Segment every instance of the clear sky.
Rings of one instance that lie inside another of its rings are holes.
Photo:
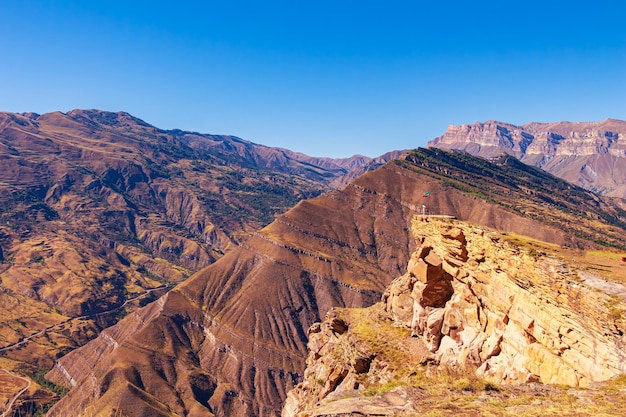
[[[68,111],[75,108],[126,111],[158,127],[237,136],[261,144],[284,147],[316,156],[346,157],[356,153],[375,156],[394,149],[415,148],[442,134],[449,125],[494,119],[519,124],[534,121],[599,121],[608,117],[626,119],[626,7],[623,1],[411,1],[235,1],[140,1],[0,0],[0,110],[18,112]]]

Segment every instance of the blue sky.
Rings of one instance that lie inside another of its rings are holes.
[[[0,110],[18,112],[68,111],[75,108],[95,108],[112,111],[126,111],[158,127],[235,135],[257,143],[284,147],[316,156],[346,157],[356,153],[375,156],[393,149],[414,148],[443,133],[448,125],[495,119],[517,124],[533,121],[599,121],[608,117],[626,119],[626,8],[621,1],[526,1],[522,2],[440,1],[262,1],[40,1],[3,1],[0,8]]]

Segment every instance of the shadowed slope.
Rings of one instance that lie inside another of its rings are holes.
[[[142,410],[143,415],[194,414],[199,411],[225,415],[278,415],[286,393],[298,380],[304,368],[308,327],[334,306],[364,306],[375,302],[393,278],[403,273],[413,244],[408,233],[412,217],[421,210],[425,201],[439,212],[505,231],[512,231],[557,244],[594,245],[571,234],[570,219],[585,219],[587,206],[574,203],[565,210],[544,209],[508,179],[513,174],[518,177],[524,172],[528,184],[545,181],[546,188],[534,192],[551,194],[554,201],[566,200],[562,191],[572,187],[537,170],[527,169],[513,161],[492,163],[463,154],[453,154],[430,150],[418,150],[399,160],[361,177],[345,188],[301,203],[268,226],[244,241],[241,246],[181,284],[160,300],[157,315],[153,304],[123,320],[94,341],[62,358],[49,376],[53,381],[75,386],[53,409],[50,416],[78,415],[87,407],[101,413],[117,404],[129,415],[140,415],[132,409],[139,399],[153,405],[152,411]],[[624,246],[623,227],[603,223],[601,217],[597,222],[607,234],[618,236],[612,243]],[[575,189],[607,216],[614,208],[581,189]],[[514,208],[518,198],[537,209],[541,215],[532,216]],[[138,378],[152,383],[139,388],[133,381]],[[163,362],[176,371],[162,372]],[[120,370],[134,369],[132,378]],[[494,199],[499,195],[509,196],[500,203]],[[112,380],[105,377],[112,372],[119,376]],[[431,197],[422,197],[427,190]]]

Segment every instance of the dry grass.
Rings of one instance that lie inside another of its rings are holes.
[[[8,402],[17,393],[26,386],[25,382],[21,379],[10,375],[0,370],[0,408]]]
[[[347,338],[354,346],[342,346],[346,357],[351,355],[348,351],[357,347],[361,350],[370,352],[375,356],[369,373],[360,376],[362,387],[361,396],[371,399],[401,387],[409,387],[419,390],[419,398],[414,399],[419,411],[419,416],[522,416],[526,417],[563,416],[623,416],[626,409],[626,375],[588,389],[575,389],[563,386],[552,386],[535,383],[518,385],[497,384],[476,374],[474,369],[461,369],[427,364],[428,353],[420,338],[412,338],[408,329],[396,327],[390,320],[385,320],[379,304],[367,309],[342,309],[339,316],[350,325]]]
[[[405,379],[413,372],[413,368],[418,367],[420,362],[428,353],[424,345],[417,339],[411,338],[410,330],[402,327],[394,326],[392,322],[385,317],[382,311],[382,305],[379,303],[369,308],[363,309],[344,309],[343,319],[349,324],[349,331],[352,335],[346,340],[353,345],[357,339],[360,350],[368,352],[381,363],[396,364],[403,364],[400,368],[389,368],[388,371],[393,373],[395,379]]]
[[[526,250],[530,254],[534,254],[538,256],[545,255],[555,256],[575,266],[578,270],[588,272],[601,277],[607,280],[620,282],[626,284],[626,262],[622,262],[621,259],[626,256],[626,251],[608,250],[581,250],[569,248],[565,248],[551,243],[544,242],[514,233],[508,233],[504,236],[506,240]]]
[[[420,416],[548,416],[623,416],[626,405],[626,375],[593,390],[582,390],[536,384],[516,386],[497,386],[482,378],[477,377],[471,373],[459,372],[438,371],[429,376],[417,374],[411,383],[407,384],[400,381],[391,381],[377,387],[368,387],[362,394],[366,396],[376,396],[400,386],[415,386],[420,388],[423,393],[418,400],[419,404]]]
[[[617,281],[626,284],[626,262],[622,262],[621,258],[626,256],[626,252],[593,250],[589,250],[573,258],[574,261],[587,270],[606,279]]]

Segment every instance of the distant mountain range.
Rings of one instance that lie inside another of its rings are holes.
[[[441,136],[429,142],[429,146],[437,147],[443,149],[464,151],[474,155],[488,158],[503,153],[511,154],[523,162],[540,168],[572,183],[604,195],[626,198],[626,121],[610,119],[600,122],[582,122],[530,123],[520,126],[494,121],[470,125],[452,126]]]

